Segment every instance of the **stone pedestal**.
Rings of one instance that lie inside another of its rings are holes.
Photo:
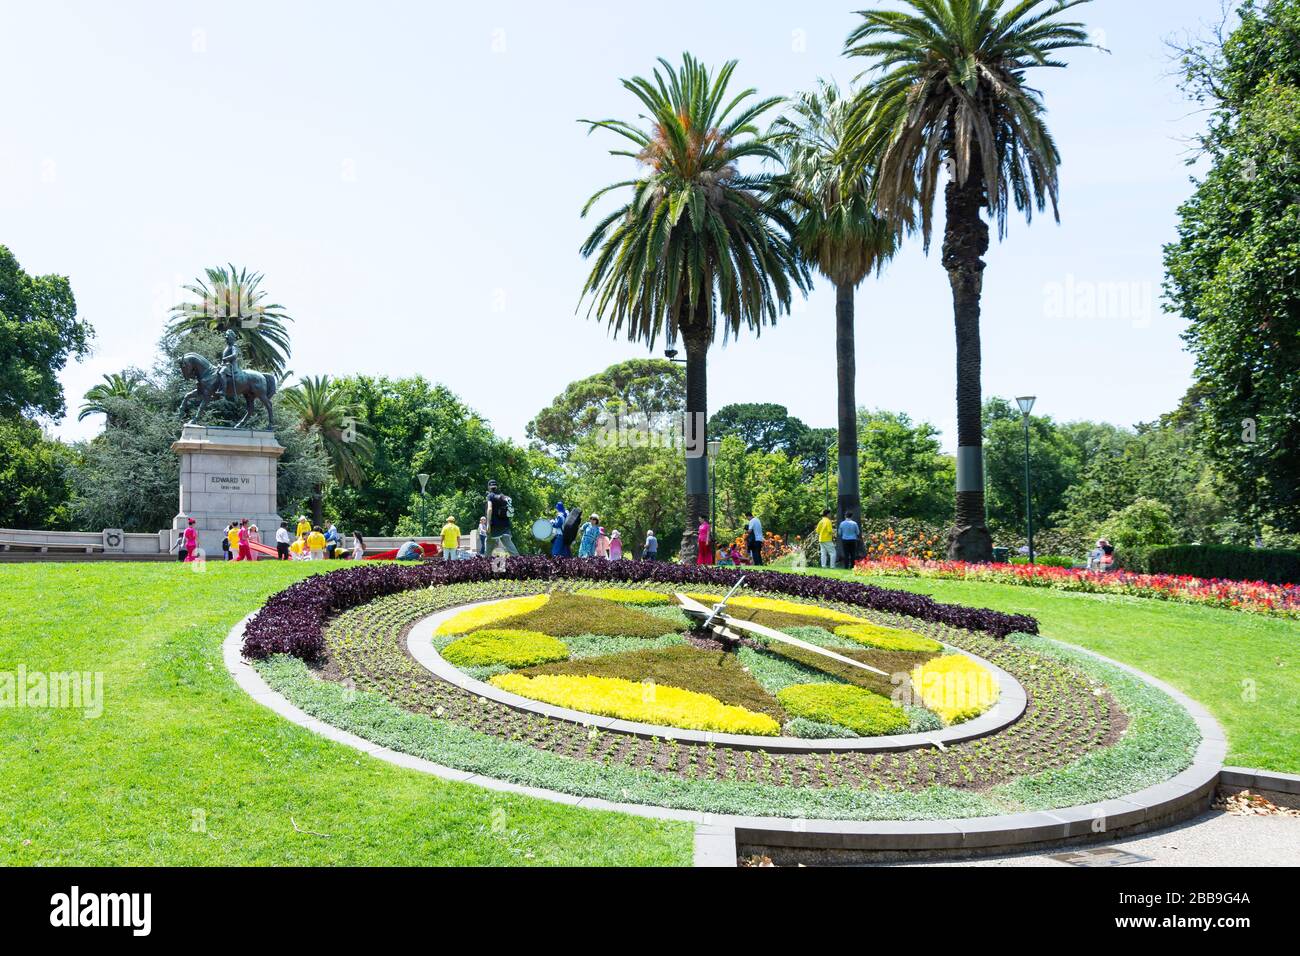
[[[196,520],[200,546],[210,557],[221,555],[221,538],[230,522],[246,518],[258,526],[262,543],[272,545],[281,519],[277,512],[277,463],[284,450],[271,431],[195,425],[185,425],[179,440],[171,447],[180,457],[179,512],[173,522],[173,539],[183,531],[190,517]]]

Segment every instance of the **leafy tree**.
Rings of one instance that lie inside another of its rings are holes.
[[[118,373],[104,374],[102,382],[89,389],[84,396],[85,400],[79,411],[78,422],[94,415],[104,415],[108,425],[116,424],[113,408],[118,401],[129,401],[137,397],[145,381],[143,373],[133,369]]]
[[[928,422],[914,423],[905,413],[859,411],[859,443],[863,493],[862,514],[864,518],[891,518],[914,519],[933,524],[941,523],[952,510],[952,486],[955,465],[952,457],[943,453],[938,430]]]
[[[741,403],[725,406],[709,419],[708,432],[711,438],[719,440],[731,435],[739,437],[749,451],[773,452],[781,451],[799,461],[807,480],[825,472],[827,449],[836,439],[835,429],[812,429],[798,418],[790,415],[786,406],[772,403]]]
[[[282,305],[266,302],[267,293],[260,288],[263,275],[231,266],[205,269],[207,283],[200,279],[183,288],[196,299],[173,306],[168,332],[176,336],[202,330],[220,333],[233,329],[239,337],[243,359],[248,367],[282,376],[291,350],[286,323],[293,321]]]
[[[672,558],[675,541],[683,533],[683,504],[679,489],[685,477],[685,459],[676,449],[662,446],[631,447],[589,437],[580,442],[572,456],[562,498],[570,508],[577,508],[586,515],[597,513],[608,530],[621,530],[625,551],[631,552],[642,547],[647,530],[654,530],[660,542],[660,559]]]
[[[1154,548],[1175,543],[1176,537],[1174,529],[1172,512],[1168,505],[1151,499],[1141,498],[1122,509],[1115,511],[1101,528],[1101,535],[1110,541],[1119,553],[1119,560],[1127,566],[1141,568],[1144,560]]]
[[[672,348],[679,334],[686,350],[687,460],[683,556],[693,560],[696,544],[692,530],[709,505],[706,456],[702,454],[707,431],[707,354],[721,323],[724,339],[746,328],[756,332],[790,308],[792,290],[806,288],[806,276],[791,239],[795,224],[781,206],[774,176],[766,172],[743,172],[740,165],[764,159],[780,161],[769,137],[755,123],[781,101],[777,97],[753,101],[754,90],[727,93],[736,62],[728,62],[715,75],[687,53],[679,70],[662,59],[652,81],[638,76],[622,84],[640,101],[650,125],[644,129],[624,120],[585,121],[592,130],[605,129],[628,139],[636,149],[613,152],[635,160],[646,171],[639,178],[620,181],[598,191],[583,208],[584,217],[606,193],[630,188],[632,197],[599,222],[581,248],[582,256],[595,258],[582,295],[590,298],[589,311],[607,322],[612,331],[652,347],[662,334]]]
[[[788,199],[797,221],[796,238],[801,255],[835,286],[838,444],[838,515],[861,514],[861,486],[858,466],[856,382],[855,290],[871,271],[878,274],[897,251],[901,229],[911,225],[907,219],[894,223],[877,214],[873,204],[872,164],[862,162],[848,147],[852,137],[852,100],[843,98],[835,85],[822,81],[816,91],[797,96],[789,113],[774,124],[787,173],[785,180]]]
[[[1184,338],[1196,360],[1195,376],[1199,392],[1200,433],[1208,453],[1231,483],[1252,524],[1262,533],[1269,526],[1291,533],[1300,532],[1300,346],[1300,121],[1300,0],[1278,0],[1264,4],[1247,2],[1240,8],[1240,26],[1229,36],[1187,48],[1182,59],[1189,93],[1211,110],[1211,121],[1201,146],[1211,165],[1191,199],[1180,208],[1179,239],[1165,248],[1167,306],[1189,322]]]
[[[57,376],[69,358],[80,360],[88,354],[93,331],[87,323],[78,320],[75,300],[67,278],[55,275],[31,276],[26,273],[8,248],[0,244],[0,417],[11,418],[18,415],[43,415],[56,420],[63,416],[65,409],[63,392]]]
[[[36,423],[20,417],[0,419],[0,527],[42,530],[71,530],[69,470],[74,457],[72,450],[61,442],[47,438]]]
[[[1060,13],[1089,0],[903,0],[907,10],[867,10],[845,45],[848,56],[874,58],[879,73],[858,95],[856,147],[861,165],[876,167],[877,208],[898,222],[910,221],[919,207],[921,231],[928,251],[941,168],[948,172],[943,260],[952,288],[957,349],[957,411],[958,451],[955,525],[949,543],[950,558],[990,561],[992,541],[986,523],[982,458],[980,308],[985,254],[989,245],[989,227],[981,215],[986,210],[1003,236],[1009,211],[1018,209],[1030,220],[1050,202],[1056,214],[1060,154],[1043,120],[1046,109],[1038,93],[1027,84],[1029,69],[1064,67],[1056,57],[1062,50],[1089,45],[1083,24],[1058,20]]]
[[[364,484],[366,468],[374,454],[374,446],[366,432],[368,426],[360,416],[360,409],[349,402],[346,394],[327,376],[303,377],[298,385],[284,392],[282,402],[297,418],[299,430],[310,436],[318,445],[329,466],[330,475],[335,482],[356,487]],[[324,481],[314,487],[310,500],[314,525],[323,525]]]
[[[432,534],[448,514],[454,515],[465,532],[476,526],[484,505],[487,480],[495,478],[513,499],[519,527],[515,542],[527,544],[523,523],[547,512],[553,466],[541,453],[532,453],[496,436],[488,423],[445,387],[431,384],[422,377],[395,379],[358,376],[333,381],[346,403],[358,409],[374,452],[359,488],[333,482],[325,490],[324,512],[352,529],[375,535],[391,535],[400,525],[403,533]],[[416,474],[430,474],[426,497],[420,495]]]
[[[1017,537],[1026,529],[1025,486],[1025,449],[1023,416],[1018,409],[1005,399],[993,398],[985,404],[984,421],[987,486],[987,503],[990,525],[1001,533],[1009,530]],[[1036,530],[1045,531],[1052,525],[1051,519],[1063,506],[1066,492],[1077,478],[1079,470],[1079,447],[1051,418],[1031,415],[1029,420],[1031,477],[1034,524]]]
[[[612,424],[614,416],[621,416],[632,422],[643,422],[650,431],[667,430],[678,424],[685,405],[685,371],[679,364],[661,359],[634,359],[614,365],[595,375],[572,383],[528,424],[526,433],[535,444],[556,457],[566,458],[581,439]]]

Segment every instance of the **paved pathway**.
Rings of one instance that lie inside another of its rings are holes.
[[[1277,816],[1243,816],[1212,811],[1191,821],[1170,829],[1095,845],[1109,847],[1150,858],[1150,862],[1128,864],[1137,867],[1221,866],[1300,866],[1300,818]],[[1051,858],[1052,853],[1072,852],[1068,848],[1042,852],[968,860],[913,864],[923,866],[1025,867],[1071,865]]]

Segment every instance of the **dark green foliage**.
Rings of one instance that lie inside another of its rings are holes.
[[[44,415],[57,420],[64,415],[65,405],[62,389],[57,377],[69,358],[79,360],[88,354],[93,331],[88,324],[77,319],[76,303],[68,279],[57,275],[29,276],[6,246],[0,245],[0,416]]]
[[[1189,321],[1185,338],[1196,359],[1195,375],[1200,392],[1199,416],[1206,449],[1227,475],[1256,528],[1300,533],[1300,345],[1300,111],[1300,0],[1282,0],[1261,4],[1250,0],[1241,6],[1239,27],[1225,40],[1217,38],[1185,52],[1184,65],[1189,93],[1213,112],[1208,131],[1200,142],[1211,167],[1180,211],[1179,238],[1165,249],[1168,307]]]
[[[0,419],[0,527],[20,529],[71,530],[69,502],[71,491],[67,474],[76,455],[68,446],[45,437],[38,425],[24,418]]]
[[[1186,545],[1153,550],[1147,561],[1150,573],[1194,576],[1202,578],[1242,581],[1263,581],[1277,585],[1300,584],[1300,551],[1257,549],[1247,547],[1204,545]]]

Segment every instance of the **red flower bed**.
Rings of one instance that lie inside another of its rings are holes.
[[[948,561],[926,561],[897,556],[865,559],[854,566],[858,572],[875,576],[917,577],[987,581],[1093,593],[1120,593],[1149,598],[1215,606],[1262,614],[1300,617],[1300,586],[1197,578],[1189,576],[1141,574],[1124,571],[1098,572],[1040,565],[978,564]]]

